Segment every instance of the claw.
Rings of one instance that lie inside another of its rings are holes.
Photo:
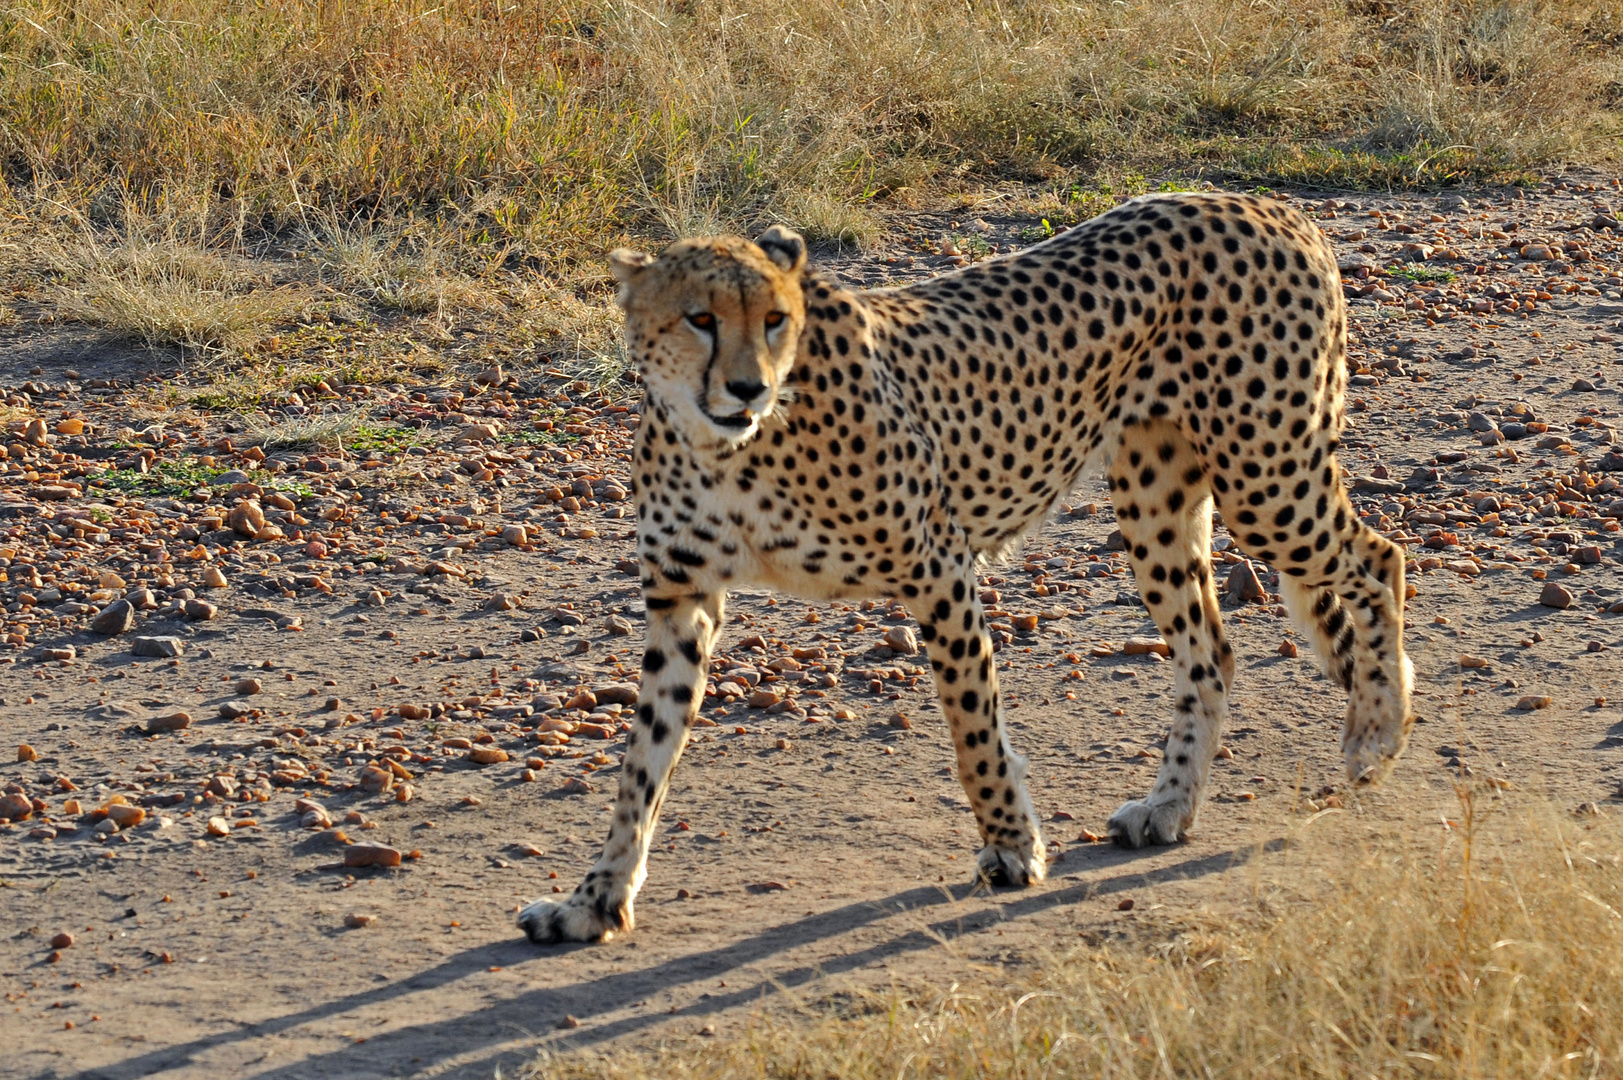
[[[525,907],[516,922],[534,944],[554,944],[568,942],[607,942],[618,929],[631,929],[631,920],[629,908],[616,921],[597,911],[599,905],[582,903],[577,895],[564,902],[540,899]]]
[[[1028,856],[1012,849],[988,846],[977,855],[976,879],[992,887],[1026,887],[1042,880],[1046,875],[1046,859],[1041,855]]]
[[[1143,800],[1131,800],[1120,807],[1110,818],[1107,828],[1114,842],[1120,846],[1135,849],[1148,845],[1167,845],[1180,842],[1192,823],[1192,816],[1180,803],[1166,803],[1155,805]]]

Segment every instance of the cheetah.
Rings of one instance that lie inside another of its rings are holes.
[[[1223,632],[1209,553],[1214,506],[1243,551],[1279,569],[1284,602],[1311,640],[1326,673],[1350,693],[1341,740],[1346,771],[1355,782],[1379,781],[1408,742],[1412,670],[1403,651],[1404,560],[1400,548],[1359,521],[1343,491],[1336,452],[1344,415],[1346,318],[1335,258],[1313,222],[1278,200],[1207,192],[1140,197],[1030,248],[902,288],[856,291],[809,265],[803,238],[779,225],[755,238],[682,239],[656,257],[619,248],[608,257],[646,397],[632,463],[647,638],[640,693],[603,854],[570,897],[528,905],[517,920],[533,942],[598,941],[631,928],[655,821],[700,705],[730,586],[763,585],[813,601],[871,595],[898,600],[917,620],[981,842],[976,875],[990,884],[1027,885],[1045,878],[1046,845],[1026,787],[1027,762],[1010,744],[976,568],[1037,527],[1091,461],[1102,465],[1140,595],[1165,639],[1176,686],[1172,722],[1154,786],[1110,817],[1109,833],[1125,847],[1179,842],[1195,824],[1227,711],[1235,661]]]

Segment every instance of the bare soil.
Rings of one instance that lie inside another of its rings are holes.
[[[514,929],[513,912],[539,894],[570,889],[596,856],[617,777],[618,715],[598,706],[607,735],[546,748],[535,738],[545,718],[582,721],[580,692],[635,684],[641,629],[624,477],[636,405],[535,370],[496,385],[335,387],[341,402],[414,427],[426,453],[275,454],[290,504],[277,539],[234,535],[221,519],[250,489],[167,496],[105,484],[139,457],[249,467],[223,413],[187,403],[189,375],[166,360],[56,326],[14,326],[0,342],[0,383],[12,397],[14,447],[32,416],[48,420],[51,446],[18,448],[0,479],[9,654],[0,657],[1,782],[46,808],[0,829],[1,1075],[57,1078],[486,1076],[533,1061],[537,1048],[597,1048],[726,1033],[781,989],[803,999],[1025,960],[1073,941],[1216,916],[1242,900],[1235,866],[1268,853],[1302,815],[1331,810],[1306,833],[1314,844],[1355,846],[1374,830],[1439,831],[1456,808],[1450,781],[1463,770],[1601,814],[1616,811],[1623,740],[1622,446],[1623,268],[1613,180],[1587,175],[1535,190],[1411,196],[1297,192],[1342,252],[1351,301],[1356,376],[1344,456],[1359,510],[1412,550],[1409,647],[1418,671],[1418,723],[1407,755],[1380,791],[1347,790],[1338,763],[1343,692],[1325,681],[1271,596],[1225,605],[1241,671],[1208,805],[1187,844],[1133,853],[1093,841],[1116,805],[1145,791],[1155,773],[1172,684],[1157,655],[1122,655],[1127,638],[1155,636],[1119,551],[1103,482],[1091,478],[1008,564],[990,566],[1012,742],[1031,757],[1033,796],[1055,844],[1050,881],[1029,890],[989,892],[966,885],[976,844],[923,659],[880,644],[897,619],[885,604],[813,606],[747,588],[733,595],[716,675],[762,685],[787,703],[778,711],[750,708],[717,682],[671,791],[632,933],[603,946],[536,949]],[[824,253],[850,280],[876,284],[952,269],[943,235],[970,258],[1032,242],[1041,223],[999,218],[991,206],[898,220],[894,240],[876,256]],[[87,629],[98,609],[141,587],[153,595],[129,632],[106,638]],[[345,868],[337,831],[405,853],[396,868]],[[389,759],[410,775],[411,801],[358,787],[362,768]],[[533,437],[457,452],[453,435],[490,419]],[[118,795],[148,812],[138,826],[97,833],[97,811]],[[137,636],[177,638],[178,657],[133,656]],[[187,586],[219,610],[188,620],[173,604]],[[303,827],[295,799],[322,803],[334,828]],[[1491,447],[1468,424],[1475,411],[1512,437]],[[180,709],[190,726],[148,734],[147,722]],[[507,750],[507,763],[475,764],[469,747]],[[74,415],[91,423],[77,441],[54,428]],[[1539,603],[1551,582],[1572,598],[1565,609]],[[201,587],[206,565],[223,569],[226,587]]]

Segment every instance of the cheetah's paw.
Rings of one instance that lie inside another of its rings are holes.
[[[1166,845],[1180,842],[1193,823],[1193,815],[1181,801],[1153,804],[1146,800],[1130,800],[1122,805],[1110,818],[1107,827],[1112,839],[1120,846],[1136,849],[1148,845]]]
[[[1346,772],[1352,781],[1362,785],[1374,785],[1382,781],[1405,750],[1415,718],[1410,711],[1410,695],[1414,677],[1412,662],[1405,656],[1400,670],[1401,686],[1394,689],[1389,682],[1375,683],[1359,688],[1353,696],[1344,725],[1342,744]]]
[[[526,906],[518,916],[518,925],[534,944],[547,944],[569,942],[606,942],[617,932],[630,930],[634,924],[630,901],[615,906],[602,897],[595,901],[583,899],[578,892],[561,903],[550,899],[539,899]]]
[[[1005,847],[989,846],[981,849],[977,856],[977,879],[993,886],[1024,887],[1041,882],[1046,876],[1046,859],[1040,847],[1034,845],[1032,850],[1019,850]]]
[[[1374,786],[1384,780],[1405,748],[1407,741],[1407,726],[1397,732],[1376,729],[1365,733],[1363,737],[1345,739],[1343,750],[1345,767],[1349,779],[1357,784]]]

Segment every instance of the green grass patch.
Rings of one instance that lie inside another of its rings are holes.
[[[507,430],[497,436],[497,441],[506,445],[526,445],[535,446],[567,444],[579,441],[579,436],[555,428],[551,430],[541,430],[527,427],[519,429]]]
[[[93,485],[140,497],[185,497],[215,486],[218,478],[232,469],[205,466],[190,460],[161,461],[144,473],[134,469],[111,470],[92,481]],[[300,498],[314,494],[308,485],[298,481],[281,479],[264,470],[249,471],[250,481],[267,490],[275,490]]]
[[[220,391],[207,391],[194,395],[189,402],[197,408],[238,413],[251,411],[257,408],[261,397],[259,393],[240,388]]]
[[[343,445],[350,450],[362,452],[373,451],[381,453],[404,453],[412,447],[426,445],[417,430],[389,425],[372,425],[363,423],[354,428],[345,438]]]
[[[1386,268],[1389,276],[1417,283],[1436,284],[1452,282],[1458,276],[1452,271],[1418,264],[1396,265]]]

